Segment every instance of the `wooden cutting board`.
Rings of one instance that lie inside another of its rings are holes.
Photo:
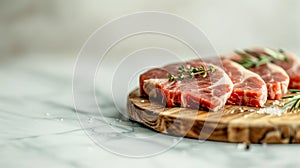
[[[281,115],[275,114],[258,113],[263,111],[258,108],[242,106],[227,105],[221,110],[217,112],[209,112],[178,107],[172,108],[166,108],[159,104],[139,96],[139,90],[135,90],[129,94],[128,101],[128,112],[130,119],[140,123],[159,132],[171,135],[200,139],[204,139],[216,141],[240,143],[276,143],[281,144],[296,143],[300,143],[300,111],[294,112],[286,112],[279,114]],[[269,100],[266,104],[267,107],[275,107],[282,108],[277,104],[284,103],[279,101],[274,102]]]

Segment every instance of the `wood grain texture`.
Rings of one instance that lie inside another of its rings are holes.
[[[226,105],[222,110],[215,112],[209,112],[178,107],[174,108],[166,108],[159,104],[139,96],[139,91],[136,90],[129,94],[127,106],[130,119],[140,123],[159,132],[177,136],[182,136],[199,139],[206,139],[216,141],[239,143],[273,143],[277,144],[300,143],[300,111],[292,112],[285,112],[280,115],[262,114],[256,113],[260,108],[241,106]],[[269,100],[265,106],[274,106],[274,102]]]

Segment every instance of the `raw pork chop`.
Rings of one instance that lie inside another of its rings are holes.
[[[140,91],[142,96],[147,96],[158,99],[162,103],[169,107],[173,107],[177,106],[197,109],[201,108],[210,110],[211,111],[216,111],[223,107],[231,94],[233,88],[233,84],[227,74],[220,68],[212,65],[198,61],[196,62],[178,63],[165,66],[166,67],[152,69],[146,72],[140,76]],[[185,67],[199,67],[203,66],[207,68],[206,69],[212,66],[215,68],[215,72],[208,72],[206,77],[199,75],[195,75],[194,78],[190,79],[179,80],[169,81],[169,75],[173,73],[176,77],[179,74],[178,69],[182,64]]]
[[[286,53],[282,50],[280,51],[287,56],[287,60],[282,60],[278,59],[271,62],[279,66],[284,69],[287,73],[290,79],[289,86],[290,89],[300,89],[300,59],[290,53]],[[265,52],[264,49],[261,48],[257,48],[252,50],[253,51],[256,53],[265,54],[263,55],[267,55],[269,54]],[[275,54],[279,52],[277,50],[273,50]],[[269,49],[269,51],[272,51],[272,49]]]
[[[268,95],[266,84],[260,76],[255,73],[250,71],[246,69],[242,66],[237,63],[224,58],[220,59],[221,58],[212,58],[210,59],[205,59],[205,62],[208,62],[213,64],[218,65],[223,68],[232,81],[234,85],[233,91],[231,95],[227,101],[227,104],[238,105],[242,105],[258,107],[262,107],[265,103],[267,99],[267,95]]]
[[[288,60],[289,61],[285,61],[277,60],[273,62],[273,63],[279,66],[285,70],[289,76],[290,78],[289,88],[292,89],[300,89],[300,62],[299,58],[298,58],[291,54],[287,54]]]
[[[285,93],[286,95],[288,89],[289,81],[290,80],[288,75],[285,71],[285,70],[278,66],[274,64],[270,63],[268,63],[255,67],[249,68],[247,69],[251,71],[258,74],[265,82],[267,86],[268,94],[268,99],[274,100],[278,100],[282,98]],[[224,56],[238,62],[242,59],[239,55],[235,54]]]

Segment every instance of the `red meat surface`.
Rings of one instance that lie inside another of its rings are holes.
[[[140,75],[140,90],[141,96],[148,96],[158,101],[162,104],[168,107],[184,107],[198,109],[206,109],[210,111],[216,111],[222,108],[225,104],[230,96],[232,92],[233,87],[233,83],[225,72],[220,68],[216,66],[199,61],[194,62],[178,63],[168,65],[161,68],[155,68],[148,71]],[[186,67],[198,67],[202,66],[206,67],[213,66],[216,70],[213,72],[208,72],[207,76],[205,77],[198,75],[191,79],[169,81],[168,74],[173,74],[176,76],[178,73],[178,69],[182,64]]]
[[[285,71],[285,70],[278,66],[272,63],[268,63],[255,67],[249,68],[247,69],[257,74],[263,79],[267,86],[268,94],[268,99],[275,100],[280,100],[287,92],[290,80],[288,75]],[[235,54],[231,54],[226,56],[225,57],[235,61],[240,61],[241,57],[240,56]]]
[[[231,95],[227,101],[227,104],[236,105],[242,105],[258,107],[262,107],[265,103],[266,102],[268,93],[266,84],[262,78],[257,74],[246,69],[242,66],[237,63],[223,58],[221,59],[215,58],[211,59],[208,59],[204,61],[212,63],[218,65],[223,68],[226,73],[230,78],[232,81],[234,85],[233,91]]]
[[[289,61],[285,61],[277,60],[273,62],[273,63],[279,66],[284,69],[287,73],[290,79],[289,88],[292,89],[300,89],[300,59],[295,56],[291,54],[287,54],[288,60]]]

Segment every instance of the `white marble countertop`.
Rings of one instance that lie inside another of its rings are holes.
[[[134,158],[117,155],[94,143],[97,137],[105,139],[105,147],[116,146],[125,142],[123,134],[130,137],[147,136],[157,134],[151,130],[123,118],[117,111],[113,105],[112,100],[107,98],[99,92],[97,96],[104,105],[102,109],[106,123],[96,119],[90,122],[97,126],[98,122],[102,126],[118,127],[121,131],[119,135],[114,135],[109,132],[100,132],[105,129],[94,129],[95,137],[87,136],[81,125],[75,112],[72,94],[72,75],[75,59],[63,60],[57,56],[48,60],[32,58],[2,61],[0,68],[0,121],[0,167],[6,168],[33,167],[76,167],[80,168],[99,167],[220,167],[299,167],[299,163],[300,145],[251,145],[249,150],[244,149],[243,144],[234,144],[196,140],[184,138],[175,145],[166,151],[152,156],[140,158]],[[159,143],[171,137],[161,135],[157,138],[148,138],[147,149],[158,149],[166,144]],[[134,149],[141,145],[128,142],[125,149]],[[122,150],[125,155],[126,151]]]

